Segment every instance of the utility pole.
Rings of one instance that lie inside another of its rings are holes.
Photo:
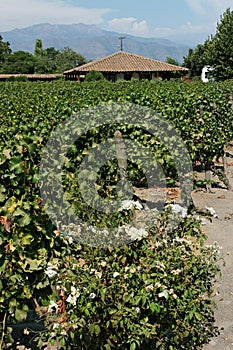
[[[125,38],[126,37],[123,36],[119,37],[120,43],[120,51],[123,51],[123,41]]]

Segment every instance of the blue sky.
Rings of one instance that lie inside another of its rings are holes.
[[[220,19],[220,17],[228,7],[233,7],[233,0],[111,0],[14,0],[0,0],[0,33],[11,30],[15,28],[21,28],[40,23],[65,24],[77,23],[94,24],[104,29],[144,37],[158,37],[165,38],[191,45],[201,43],[210,35],[215,33],[216,24]]]

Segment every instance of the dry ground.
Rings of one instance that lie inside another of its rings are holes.
[[[207,243],[211,244],[216,241],[222,248],[222,254],[226,265],[221,267],[222,274],[215,283],[215,300],[218,308],[215,311],[215,323],[219,331],[219,335],[211,340],[209,344],[203,347],[203,350],[233,350],[233,192],[222,188],[214,188],[211,193],[208,193],[200,191],[193,193],[193,198],[195,205],[201,208],[206,206],[214,208],[218,217],[212,219],[212,222],[208,222],[203,228],[208,237]]]

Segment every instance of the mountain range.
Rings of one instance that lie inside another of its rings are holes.
[[[156,38],[145,38],[104,30],[95,25],[89,25],[80,23],[67,25],[59,24],[42,23],[19,29],[17,28],[10,31],[0,33],[4,41],[9,41],[12,51],[16,51],[21,50],[33,53],[36,39],[41,39],[43,44],[43,48],[52,47],[59,50],[65,47],[69,47],[78,53],[82,55],[88,60],[96,59],[120,50],[120,42],[119,37],[124,37],[123,44],[123,50],[129,52],[158,60],[165,61],[167,57],[171,57],[181,63],[183,62],[183,57],[187,55],[189,47],[166,39]]]

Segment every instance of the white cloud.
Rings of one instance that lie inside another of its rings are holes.
[[[132,27],[132,33],[135,35],[144,36],[148,36],[149,32],[148,26],[146,21],[145,20],[141,20],[143,21],[137,22],[138,21],[133,22]]]
[[[205,32],[210,30],[210,26],[208,25],[204,26],[198,25],[194,25],[190,22],[188,22],[178,27],[174,28],[168,27],[162,27],[154,28],[153,32],[154,36],[160,37],[173,36],[181,34],[196,34]]]
[[[186,2],[191,9],[191,10],[200,15],[204,15],[205,14],[205,10],[203,4],[203,1],[201,0],[186,0]],[[205,1],[204,1],[205,4],[207,2]]]
[[[216,23],[214,22],[209,22],[202,24],[198,25],[194,25],[194,24],[190,22],[186,22],[178,27],[162,27],[154,28],[151,36],[170,39],[171,40],[175,41],[180,42],[187,45],[196,45],[201,43],[210,36],[210,35],[215,33]]]
[[[207,0],[207,2],[210,6],[212,5],[215,11],[216,12],[220,14],[222,14],[227,8],[232,7],[232,0]]]
[[[126,18],[112,18],[114,19],[108,21],[108,30],[116,31],[118,32],[125,33],[138,36],[148,36],[149,32],[148,26],[146,21],[145,20],[139,21],[135,18],[133,17],[128,17]]]
[[[188,21],[179,28],[178,29],[177,28],[178,32],[183,33],[185,32],[187,34],[197,34],[205,32],[210,32],[214,27],[215,26],[211,23],[208,23],[200,25],[194,25],[189,21]]]
[[[223,14],[228,7],[232,7],[232,0],[185,0],[188,5],[193,11],[199,15],[204,16],[208,15],[207,19],[210,15],[218,15]]]
[[[0,2],[0,31],[7,31],[16,28],[20,28],[39,23],[48,22],[52,24],[68,24],[75,23],[96,24],[100,24],[104,22],[104,15],[114,11],[107,8],[101,9],[97,9],[93,8],[91,9],[75,6],[64,0],[9,0]]]

